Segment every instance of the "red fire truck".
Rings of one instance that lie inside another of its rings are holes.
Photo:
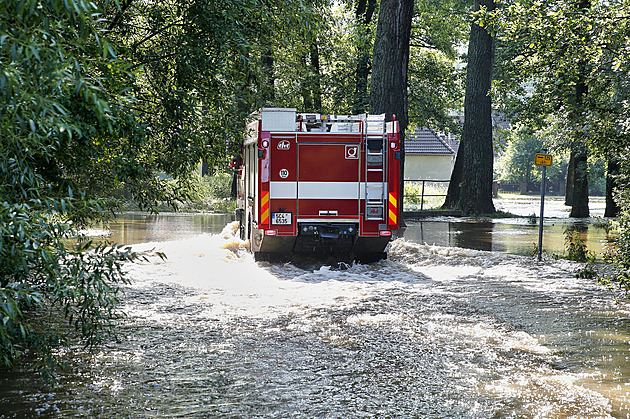
[[[263,108],[255,121],[248,125],[242,150],[239,170],[237,219],[240,223],[241,239],[250,239],[251,249],[257,261],[278,258],[284,259],[300,255],[332,256],[341,260],[350,259],[373,261],[387,257],[384,251],[394,232],[399,228],[398,202],[402,197],[399,192],[400,154],[398,121],[386,122],[384,115],[340,115],[298,114],[294,108]]]

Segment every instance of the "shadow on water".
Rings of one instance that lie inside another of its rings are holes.
[[[493,236],[494,224],[489,221],[481,221],[474,223],[455,222],[448,226],[454,232],[455,246],[459,247],[490,251],[502,251],[505,249],[493,249]]]

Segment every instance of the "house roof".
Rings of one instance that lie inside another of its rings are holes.
[[[443,134],[437,134],[428,128],[419,128],[411,134],[406,137],[405,142],[405,154],[422,155],[453,155],[457,154],[458,144],[454,141],[448,138]]]

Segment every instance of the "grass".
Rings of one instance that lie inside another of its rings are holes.
[[[405,185],[404,196],[405,194],[404,203],[405,209],[410,210],[440,210],[448,190],[448,183],[426,181],[424,187],[424,195],[423,197],[422,182],[406,182]]]

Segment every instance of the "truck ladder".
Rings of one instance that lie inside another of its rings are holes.
[[[384,211],[385,203],[385,165],[386,161],[384,152],[386,132],[385,115],[368,115],[365,124],[365,145],[366,155],[364,178],[365,202],[365,220],[385,220],[385,215]],[[369,173],[380,173],[380,185],[375,185],[376,182],[369,182]]]

